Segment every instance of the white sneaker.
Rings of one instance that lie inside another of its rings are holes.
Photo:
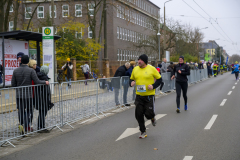
[[[140,139],[143,139],[147,137],[146,131],[144,132],[142,132],[139,136]]]

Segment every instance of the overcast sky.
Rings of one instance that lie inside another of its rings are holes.
[[[240,54],[240,0],[173,0],[165,4],[166,12],[166,17],[176,19],[174,20],[179,20],[183,23],[190,23],[194,27],[203,28],[208,27],[208,29],[201,30],[204,34],[204,42],[208,42],[210,40],[221,39],[215,41],[226,50],[229,55],[236,54]],[[162,17],[164,14],[164,3],[168,0],[149,0],[161,8],[160,13]]]

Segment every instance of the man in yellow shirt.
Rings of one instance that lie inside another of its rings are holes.
[[[154,126],[156,125],[155,114],[154,102],[155,100],[155,89],[159,86],[162,81],[161,75],[159,73],[156,68],[150,65],[147,65],[148,61],[148,56],[144,54],[139,57],[138,62],[138,66],[133,69],[130,80],[132,81],[130,83],[131,87],[132,87],[136,85],[136,96],[135,103],[136,107],[135,112],[135,116],[139,124],[140,129],[141,133],[139,137],[140,138],[145,138],[147,137],[145,123],[144,118],[144,114],[147,119],[151,119],[153,127]]]

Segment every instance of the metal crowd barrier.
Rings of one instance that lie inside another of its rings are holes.
[[[129,77],[108,78],[74,81],[70,83],[66,82],[60,84],[56,83],[52,83],[48,86],[44,85],[37,85],[21,87],[16,87],[0,89],[1,94],[0,101],[1,99],[0,114],[0,146],[7,143],[15,147],[10,141],[15,138],[25,136],[32,133],[46,131],[46,129],[50,130],[56,127],[62,130],[61,127],[67,125],[74,127],[70,124],[79,120],[93,116],[99,117],[98,115],[108,111],[120,107],[127,107],[127,104],[134,102],[136,95],[135,87],[129,87]],[[207,71],[206,69],[202,70],[190,70],[191,74],[188,77],[189,83],[193,83],[208,78]],[[171,80],[171,72],[161,74],[164,84],[161,92],[167,92],[175,89],[175,80]],[[159,88],[156,88],[156,95],[160,95]]]
[[[59,128],[61,124],[60,97],[60,85],[57,83],[52,83],[48,86],[44,85],[35,85],[31,86],[19,87],[5,88],[0,90],[1,94],[1,101],[0,112],[1,110],[0,119],[0,146],[4,144],[4,143],[8,143],[14,147],[16,147],[9,141],[15,138],[21,137],[35,132],[39,132],[46,131],[46,129],[51,129],[55,127]]]

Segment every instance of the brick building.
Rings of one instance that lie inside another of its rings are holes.
[[[158,60],[158,52],[149,54],[145,49],[136,46],[140,45],[143,41],[146,45],[150,41],[149,36],[155,35],[156,33],[153,28],[153,24],[158,24],[158,20],[160,15],[160,8],[148,0],[107,0],[108,3],[107,8],[107,52],[108,57],[104,57],[104,53],[103,49],[98,53],[99,60],[106,58],[108,58],[110,67],[115,65],[118,66],[131,59],[137,59],[138,56],[144,53],[149,55],[149,61]],[[83,23],[88,26],[88,14],[93,18],[94,10],[94,2],[100,2],[97,0],[90,1],[82,0],[54,0],[54,26],[56,27],[55,34],[58,34],[58,31],[65,28],[59,28],[60,25],[71,21]],[[41,32],[41,28],[47,21],[51,21],[51,0],[35,0],[34,2],[31,0],[20,5],[19,10],[17,29],[24,29],[28,23],[31,16],[33,16],[29,30],[35,32]],[[89,26],[80,31],[76,32],[76,38],[92,38],[92,32]],[[96,33],[100,31],[100,27],[102,13],[101,10],[95,15],[96,19]],[[13,30],[13,16],[10,16],[9,23],[9,30]],[[10,15],[15,13],[13,5],[10,10]],[[104,41],[104,34],[102,29],[101,40]],[[112,67],[112,73],[116,68],[117,67]],[[36,8],[34,15],[33,13]]]

